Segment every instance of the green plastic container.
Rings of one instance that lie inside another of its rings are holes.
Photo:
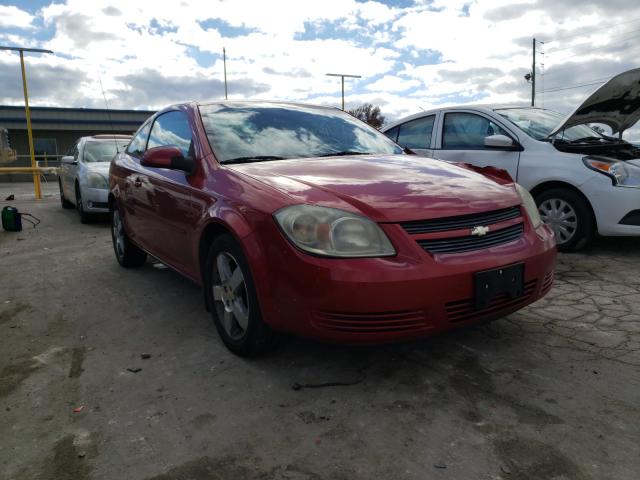
[[[22,217],[19,211],[15,207],[7,206],[2,209],[1,217],[2,221],[2,226],[4,230],[14,232],[18,232],[22,230]]]

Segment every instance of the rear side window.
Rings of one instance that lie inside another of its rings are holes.
[[[397,143],[405,147],[421,149],[426,149],[430,148],[432,134],[434,123],[435,115],[424,117],[409,121],[399,126],[399,130],[398,134]]]
[[[148,149],[161,146],[175,146],[179,148],[185,157],[190,156],[190,152],[192,143],[192,134],[188,119],[185,113],[180,111],[172,111],[163,114],[156,118],[149,137]]]
[[[143,126],[133,138],[130,143],[126,151],[128,154],[141,157],[146,149],[147,140],[149,133],[150,127],[150,123],[143,125]]]
[[[447,113],[444,118],[442,142],[442,148],[447,149],[484,149],[484,139],[488,136],[500,134],[511,137],[506,131],[495,123],[484,117],[476,114],[468,113]]]
[[[385,132],[385,135],[389,138],[395,142],[397,141],[398,132],[399,130],[399,126],[397,126]]]

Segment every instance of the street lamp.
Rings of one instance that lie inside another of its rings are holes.
[[[343,112],[345,107],[344,102],[344,79],[345,77],[352,78],[361,78],[361,76],[357,75],[341,74],[329,73],[325,74],[328,76],[341,77],[342,95],[342,108]]]
[[[23,85],[23,89],[25,102],[25,109],[29,144],[31,163],[31,168],[36,169],[34,146],[29,106],[28,99],[28,91],[25,66],[24,61],[24,52],[43,53],[53,53],[53,51],[42,49],[38,49],[19,47],[14,47],[0,46],[0,50],[18,51],[20,55],[21,69]],[[39,173],[34,170],[33,173],[33,178],[35,195],[36,199],[41,199],[42,196]]]

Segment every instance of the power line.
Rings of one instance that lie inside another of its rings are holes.
[[[635,19],[629,20],[627,21],[600,27],[582,32],[564,36],[558,37],[554,39],[546,41],[540,43],[546,43],[546,44],[559,41],[560,40],[565,40],[569,38],[573,38],[577,36],[587,35],[597,31],[610,29],[617,26],[624,25],[640,21],[640,17]]]
[[[615,46],[611,44],[608,44],[592,48],[587,52],[576,53],[565,57],[561,57],[560,60],[556,59],[556,62],[561,62],[574,57],[582,55],[586,55],[592,52]],[[640,36],[640,33],[620,40],[618,44],[634,39]]]
[[[549,50],[546,51],[546,53],[551,54],[556,53],[554,52],[562,51],[578,47],[591,43],[593,43],[588,41],[586,42],[572,45],[560,48],[556,48]],[[613,35],[614,38],[617,35],[629,34],[631,33],[640,32],[640,29],[634,29],[636,30],[632,30],[625,32],[620,32]]]
[[[589,86],[602,84],[606,82],[610,77],[601,80],[597,80],[591,81],[584,83],[576,84],[564,87],[557,87],[540,91],[546,93],[568,90],[585,87]]]

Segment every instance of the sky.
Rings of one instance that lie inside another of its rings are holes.
[[[340,106],[340,80],[325,73],[355,74],[363,78],[345,80],[347,109],[369,102],[380,107],[388,122],[433,107],[472,103],[530,103],[532,87],[523,76],[532,70],[532,37],[538,39],[536,63],[537,84],[536,105],[568,113],[609,77],[640,65],[640,3],[636,0],[613,0],[593,2],[586,0],[396,0],[392,1],[312,0],[201,0],[152,1],[90,0],[28,1],[0,0],[0,45],[16,45],[54,50],[54,55],[26,55],[31,105],[94,108],[157,109],[172,103],[189,100],[201,101],[224,98],[222,49],[226,48],[229,98],[295,101]],[[18,54],[0,51],[0,105],[22,105],[23,101]]]

